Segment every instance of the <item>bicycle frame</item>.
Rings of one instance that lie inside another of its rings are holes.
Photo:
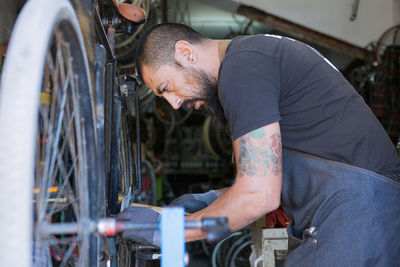
[[[120,212],[118,201],[119,196],[120,154],[120,140],[121,119],[125,119],[128,131],[125,135],[129,138],[131,129],[127,120],[127,108],[126,97],[135,97],[136,113],[136,136],[137,152],[136,167],[133,163],[134,159],[131,140],[125,140],[124,144],[128,144],[127,150],[130,155],[133,170],[130,174],[135,178],[136,182],[134,193],[139,195],[141,187],[141,171],[139,115],[139,96],[138,92],[139,84],[135,79],[129,79],[125,76],[118,78],[116,57],[114,52],[115,44],[115,32],[133,33],[133,24],[120,16],[116,18],[119,14],[112,0],[84,0],[76,2],[75,7],[85,39],[89,61],[94,73],[93,84],[95,100],[97,140],[99,171],[102,177],[93,177],[93,184],[97,184],[97,190],[93,190],[92,194],[97,192],[96,199],[102,200],[106,198],[106,204],[98,200],[92,211],[97,213],[94,220],[106,217],[115,217]],[[112,265],[116,266],[116,250],[114,238],[108,238],[109,253],[113,259]],[[129,92],[125,97],[119,89],[119,84],[129,84]],[[123,208],[128,207],[132,198],[128,193],[124,198]],[[123,27],[118,27],[118,23],[124,23]],[[100,13],[109,17],[103,19]]]
[[[94,73],[96,74],[94,86],[96,101],[95,107],[98,121],[97,130],[99,134],[98,146],[103,152],[103,167],[105,175],[105,180],[104,185],[107,190],[106,194],[108,202],[108,206],[107,215],[115,215],[119,212],[118,207],[118,183],[120,151],[119,146],[120,141],[119,130],[121,126],[121,112],[127,112],[125,97],[121,94],[118,83],[125,83],[124,79],[118,79],[116,67],[117,61],[114,53],[115,43],[115,33],[121,32],[129,34],[132,34],[135,26],[140,24],[125,19],[119,12],[113,0],[85,0],[75,4],[76,9],[83,33],[86,38],[89,61],[94,63],[90,64],[94,67]],[[134,171],[136,180],[136,186],[135,193],[139,195],[141,186],[141,164],[139,120],[138,99],[137,91],[140,85],[137,81],[129,81],[134,87],[129,89],[133,92],[126,97],[134,97],[136,101],[137,112],[136,121],[136,134],[137,152],[136,167]],[[96,49],[96,54],[90,51],[94,46]],[[128,123],[126,123],[128,132],[131,131]],[[132,152],[132,148],[127,151]],[[134,157],[133,152],[130,157]],[[101,57],[105,54],[104,58]]]

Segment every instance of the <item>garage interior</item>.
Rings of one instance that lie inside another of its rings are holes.
[[[114,126],[127,131],[111,135],[118,138],[104,142],[104,162],[117,161],[103,167],[105,179],[103,192],[107,203],[103,211],[107,216],[115,219],[125,202],[164,207],[177,197],[189,193],[202,193],[214,189],[229,187],[235,182],[236,172],[232,151],[232,141],[227,132],[213,125],[211,118],[194,109],[187,111],[181,109],[175,110],[162,98],[157,97],[144,85],[137,87],[135,76],[135,61],[134,54],[138,37],[153,24],[169,22],[186,24],[211,39],[231,39],[237,36],[260,34],[282,35],[299,40],[315,48],[337,68],[363,98],[388,134],[396,149],[400,153],[400,0],[365,1],[353,0],[329,1],[303,0],[299,1],[223,0],[135,0],[117,1],[141,6],[146,11],[147,17],[145,23],[137,26],[133,32],[127,34],[116,31],[114,43],[116,64],[115,72],[120,82],[120,88],[115,87],[117,91],[127,92],[122,102],[115,92],[110,92],[111,100],[104,100],[104,106],[111,102],[120,106],[120,113],[111,118],[104,117],[104,136]],[[203,240],[187,243],[185,249],[186,265],[190,267],[203,266],[283,266],[288,249],[286,227],[290,220],[281,208],[264,216],[249,226],[233,233],[227,238],[213,242]],[[98,266],[169,266],[162,263],[162,250],[135,243],[121,241],[117,235],[97,242],[115,246],[97,257],[105,257]],[[0,0],[0,72],[5,69],[15,22],[29,0]],[[20,266],[80,266],[76,260],[63,262],[61,255],[78,254],[77,249],[56,249],[49,244],[50,261],[35,265],[29,264]],[[39,252],[33,243],[28,245],[35,258]],[[89,64],[95,65],[96,59],[88,52]],[[112,176],[113,171],[117,178],[113,186],[108,179]],[[113,121],[117,115],[121,118],[117,127]],[[68,217],[68,209],[60,216]],[[78,10],[78,20],[82,13]]]

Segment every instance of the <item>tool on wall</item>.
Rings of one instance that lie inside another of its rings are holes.
[[[359,0],[354,0],[354,1],[352,5],[352,10],[351,12],[350,21],[354,21],[356,19],[358,11],[359,4]]]

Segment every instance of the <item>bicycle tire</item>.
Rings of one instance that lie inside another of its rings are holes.
[[[3,243],[0,255],[0,266],[32,266],[33,261],[39,259],[36,253],[44,253],[47,258],[43,263],[41,259],[34,265],[52,266],[55,255],[51,256],[50,239],[46,240],[43,233],[49,231],[46,235],[51,237],[56,244],[70,240],[71,244],[63,256],[61,265],[95,266],[98,256],[90,247],[93,236],[90,231],[92,213],[89,205],[93,204],[94,199],[90,199],[88,192],[90,186],[88,177],[96,177],[96,138],[93,101],[88,64],[83,40],[78,21],[73,8],[68,1],[31,0],[26,3],[17,20],[12,35],[1,81],[0,102],[0,192],[1,204],[0,235],[7,241]],[[72,233],[61,234],[55,230],[53,221],[65,226],[70,223],[75,225]],[[68,205],[59,207],[53,204],[47,215],[50,201],[57,204],[58,197],[63,197]],[[47,189],[54,185],[59,186],[54,199]],[[50,116],[55,116],[57,124],[54,133],[50,125],[52,120]],[[63,173],[61,164],[72,164],[67,174]],[[60,69],[51,71],[51,56],[57,56],[53,66]],[[68,112],[67,107],[71,110],[69,123],[64,122],[64,117]],[[50,97],[45,87],[52,84]],[[62,74],[62,65],[67,69],[67,73]],[[58,80],[66,82],[62,85],[58,84]],[[47,108],[49,113],[40,111]],[[51,122],[46,126],[46,119]],[[44,156],[43,167],[40,167]],[[59,144],[63,148],[59,152]],[[55,170],[55,174],[48,170]],[[60,130],[66,126],[65,131]]]
[[[375,50],[375,57],[376,61],[380,64],[382,63],[382,55],[387,46],[392,45],[399,45],[400,43],[400,24],[392,26],[388,29],[382,34],[377,42],[377,44]],[[392,39],[390,41],[388,40],[391,36]]]

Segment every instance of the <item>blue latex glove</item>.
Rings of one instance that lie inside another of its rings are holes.
[[[170,206],[179,206],[184,208],[186,212],[193,213],[203,209],[210,205],[213,201],[215,201],[218,197],[217,193],[213,190],[209,191],[205,193],[193,194],[185,194],[173,200],[169,205]]]
[[[117,215],[117,221],[127,221],[133,223],[158,223],[160,219],[160,214],[152,209],[145,207],[137,207],[133,206],[126,209],[122,212]],[[123,232],[122,233],[122,238],[125,239],[135,241],[139,243],[160,247],[160,234],[158,230],[128,230]]]

